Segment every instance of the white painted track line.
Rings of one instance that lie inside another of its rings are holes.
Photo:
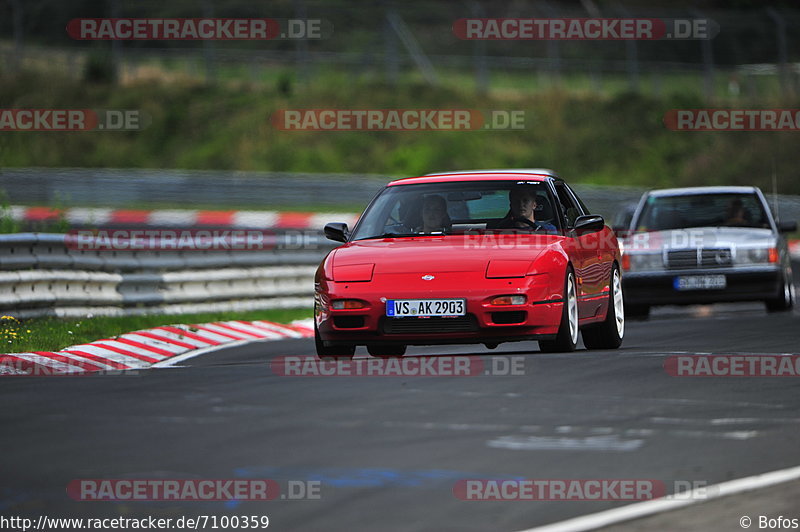
[[[245,339],[233,341],[220,345],[207,347],[189,351],[183,354],[174,356],[159,362],[155,363],[150,366],[152,368],[163,368],[175,366],[177,364],[186,360],[211,352],[232,347],[236,347],[250,343],[272,341],[276,340],[273,338],[262,338],[260,339]]]
[[[518,532],[578,532],[591,530],[680,508],[735,494],[767,487],[794,480],[800,479],[800,465],[789,468],[770,472],[703,487],[704,488],[679,493],[668,498],[661,498],[629,505],[525,530]]]

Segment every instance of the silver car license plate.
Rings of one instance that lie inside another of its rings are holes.
[[[679,291],[702,290],[716,290],[725,289],[727,284],[725,275],[694,275],[690,276],[677,276],[674,280],[674,288]]]

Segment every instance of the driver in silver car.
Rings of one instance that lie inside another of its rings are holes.
[[[749,215],[741,199],[737,198],[731,200],[727,209],[725,223],[726,226],[749,226],[750,225]]]

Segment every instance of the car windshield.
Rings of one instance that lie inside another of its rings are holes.
[[[701,194],[666,196],[649,196],[636,223],[636,231],[655,231],[699,227],[737,227],[770,228],[768,218],[759,197],[752,193],[721,193],[717,194]]]
[[[558,233],[559,223],[554,213],[553,202],[546,183],[538,181],[516,180],[496,181],[446,182],[387,186],[371,204],[361,218],[352,238],[356,240],[373,238],[453,234],[482,231]],[[527,197],[530,208],[527,222],[511,216],[510,201],[513,194],[519,194]]]

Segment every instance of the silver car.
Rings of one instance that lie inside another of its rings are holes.
[[[651,306],[743,301],[764,301],[769,311],[786,311],[793,307],[795,297],[790,258],[783,233],[797,231],[797,222],[776,222],[762,193],[757,187],[722,186],[667,189],[650,191],[643,195],[623,236],[623,290],[626,312],[629,317],[647,317]]]

